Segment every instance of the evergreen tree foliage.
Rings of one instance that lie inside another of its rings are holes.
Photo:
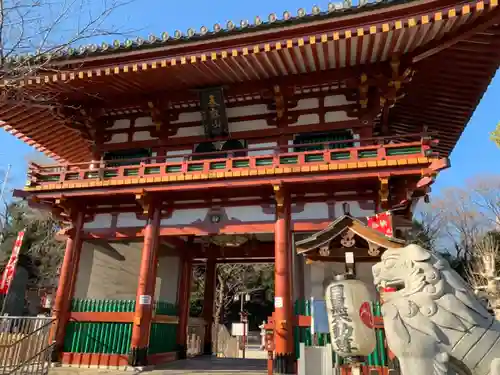
[[[490,137],[493,142],[495,142],[498,147],[500,147],[500,122],[499,122],[496,127],[496,128],[492,133],[491,131]]]
[[[54,284],[64,253],[64,242],[60,241],[56,238],[57,233],[60,228],[59,222],[52,217],[49,213],[36,210],[31,208],[24,202],[15,202],[8,206],[4,215],[4,225],[1,233],[2,239],[0,246],[0,269],[3,270],[10,256],[19,231],[25,230],[23,244],[21,248],[19,262],[23,262],[23,266],[27,267],[32,275],[31,284],[32,287],[46,287]]]

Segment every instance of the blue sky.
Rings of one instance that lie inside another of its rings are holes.
[[[292,0],[281,0],[267,1],[263,0],[243,1],[226,0],[208,1],[194,1],[137,0],[117,10],[107,21],[109,28],[116,26],[123,30],[134,30],[133,34],[145,38],[150,34],[160,35],[165,30],[171,35],[178,29],[184,32],[191,27],[198,31],[203,24],[211,29],[214,23],[220,23],[223,27],[229,19],[238,24],[243,18],[252,22],[257,15],[266,20],[271,12],[275,12],[280,16],[286,9],[293,14],[302,6],[309,13],[314,5],[318,5],[322,9],[327,9],[328,1],[311,2]],[[500,173],[500,151],[489,138],[489,134],[500,119],[500,73],[497,73],[451,156],[452,167],[440,174],[433,188],[434,194],[447,187],[463,185],[466,181],[477,175],[485,174]],[[25,183],[26,160],[39,157],[34,150],[0,129],[0,169],[5,169],[8,164],[13,164],[10,188],[20,187]],[[446,123],[442,129],[446,132]]]

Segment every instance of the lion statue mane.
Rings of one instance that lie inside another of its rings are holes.
[[[468,285],[450,266],[445,259],[416,245],[409,245],[403,248],[386,250],[381,257],[381,261],[373,266],[374,283],[378,287],[392,287],[396,291],[384,293],[383,298],[382,312],[388,347],[399,360],[402,375],[444,375],[453,373],[475,375],[500,375],[500,327],[500,323],[488,311],[485,305],[477,298]]]

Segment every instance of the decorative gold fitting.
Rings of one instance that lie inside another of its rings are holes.
[[[149,213],[150,204],[148,201],[147,196],[145,192],[142,192],[137,194],[136,193],[135,198],[136,200],[142,208],[143,210],[143,214],[146,215]]]
[[[389,194],[389,188],[388,184],[389,182],[389,178],[387,177],[379,177],[380,187],[379,192],[379,196],[381,203],[386,203],[388,202]]]
[[[284,193],[283,189],[281,185],[273,185],[273,189],[275,194],[275,199],[277,208],[282,208],[284,205]]]

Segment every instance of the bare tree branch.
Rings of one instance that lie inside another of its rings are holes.
[[[500,270],[498,266],[500,263],[500,234],[496,233],[491,233],[476,241],[475,253],[473,258],[466,269],[468,281],[477,295],[484,298],[488,303],[490,308],[494,311],[497,318],[500,318],[500,293],[499,282]]]
[[[129,4],[135,0],[0,0],[0,78],[1,92],[0,101],[5,101],[29,103],[56,103],[58,98],[29,92],[18,83],[21,79],[34,76],[40,72],[58,72],[67,61],[62,60],[63,65],[55,64],[57,59],[66,56],[69,48],[78,48],[84,44],[95,43],[96,38],[114,36],[122,36],[132,30],[123,30],[118,26],[109,24],[111,14],[117,10]]]

